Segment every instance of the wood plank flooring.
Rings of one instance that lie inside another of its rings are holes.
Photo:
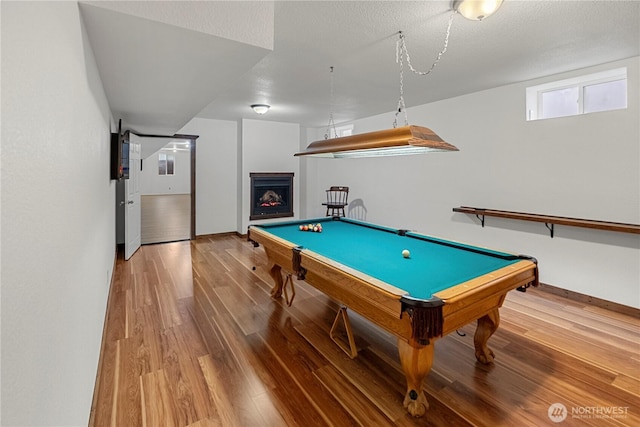
[[[188,194],[173,194],[169,195],[145,195],[141,196],[141,244],[149,244],[178,241],[190,239],[191,235],[191,196]]]
[[[349,311],[360,355],[352,361],[327,335],[339,306],[305,283],[296,280],[296,296],[292,306],[270,298],[271,280],[267,273],[265,252],[234,235],[203,237],[194,241],[144,246],[127,262],[118,258],[111,292],[95,399],[90,426],[449,426],[640,426],[640,319],[570,300],[538,290],[510,293],[501,311],[501,326],[489,342],[497,357],[491,366],[476,363],[473,348],[473,324],[436,341],[434,367],[423,385],[431,407],[424,418],[414,419],[401,407],[406,383],[400,369],[395,338]],[[566,419],[557,425],[548,416],[549,407],[559,402],[569,411]]]

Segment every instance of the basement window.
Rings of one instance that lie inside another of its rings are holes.
[[[159,175],[174,175],[175,163],[175,158],[173,154],[158,153],[158,171]]]
[[[625,67],[543,84],[526,88],[526,117],[528,121],[585,114],[603,111],[607,111],[627,108],[627,69]]]
[[[353,124],[349,124],[351,125],[347,125],[335,127],[331,127],[329,130],[329,137],[332,138],[350,136],[352,135],[354,126]]]

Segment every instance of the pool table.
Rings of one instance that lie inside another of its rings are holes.
[[[477,324],[474,340],[476,359],[483,363],[492,363],[495,354],[486,344],[499,325],[499,309],[509,291],[539,284],[537,263],[534,258],[497,251],[442,239],[406,230],[401,230],[349,219],[329,217],[318,219],[249,226],[248,239],[256,245],[262,245],[269,260],[269,272],[275,283],[271,293],[272,298],[281,298],[284,282],[281,270],[294,274],[330,297],[398,337],[399,356],[407,381],[407,389],[403,404],[412,416],[423,416],[429,407],[422,388],[423,382],[432,365],[435,340],[475,320]],[[300,231],[300,225],[321,224],[322,232]],[[410,252],[407,258],[402,253],[405,249]]]

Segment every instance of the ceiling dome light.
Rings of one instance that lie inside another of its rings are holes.
[[[270,108],[270,105],[264,104],[254,104],[250,106],[254,111],[256,113],[260,115],[262,115],[266,113]]]
[[[455,0],[453,3],[453,9],[460,13],[461,15],[470,20],[482,21],[496,12],[503,2],[503,0]]]

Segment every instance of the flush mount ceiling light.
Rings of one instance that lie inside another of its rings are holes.
[[[270,105],[264,104],[254,104],[250,106],[256,114],[262,115],[266,113],[270,108]]]
[[[469,20],[473,20],[482,21],[496,12],[503,2],[503,0],[455,0],[453,3],[453,9]]]

